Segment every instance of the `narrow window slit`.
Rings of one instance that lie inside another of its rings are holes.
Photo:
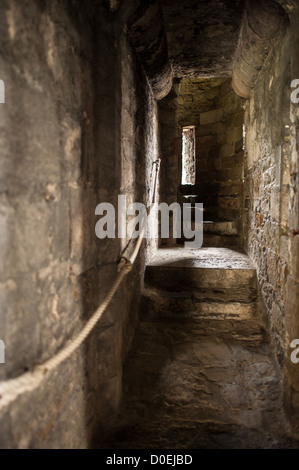
[[[195,139],[195,126],[187,126],[183,127],[182,134],[182,185],[195,185],[196,175],[196,170],[195,172],[196,164]]]

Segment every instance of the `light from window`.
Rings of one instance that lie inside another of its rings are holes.
[[[242,132],[243,138],[243,143],[242,148],[243,152],[245,150],[246,138],[246,127],[244,123],[243,126],[243,134]]]
[[[183,127],[182,134],[182,185],[194,185],[196,176],[195,172],[196,164],[195,139],[195,126],[189,126]]]

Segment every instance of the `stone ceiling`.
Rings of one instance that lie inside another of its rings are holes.
[[[169,93],[174,77],[201,78],[224,77],[232,77],[232,84],[237,94],[245,98],[248,97],[263,64],[277,37],[285,33],[295,0],[128,0],[114,0],[113,5],[119,5],[122,17],[126,24],[128,35],[140,59],[156,99],[161,99]]]
[[[238,0],[214,0],[210,1],[202,0],[160,0],[161,4],[170,62],[174,75],[178,77],[206,78],[214,76],[231,76],[233,68],[233,58],[237,46],[244,10],[245,2]]]

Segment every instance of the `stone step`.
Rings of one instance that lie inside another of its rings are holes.
[[[218,235],[210,233],[205,233],[204,231],[203,238],[203,247],[209,247],[238,248],[240,241],[239,237],[236,235],[228,235],[226,234]]]
[[[203,240],[202,247],[205,248],[215,247],[216,248],[230,248],[239,249],[240,244],[240,240],[239,236],[233,235],[218,235],[210,233],[205,233],[204,231],[203,236]],[[192,239],[187,239],[183,237],[183,238],[177,240],[178,245],[182,246],[185,242],[192,241]]]
[[[151,287],[162,288],[179,292],[197,289],[244,289],[242,288],[255,289],[257,286],[257,280],[256,271],[251,262],[247,256],[227,248],[203,248],[196,250],[175,247],[171,248],[166,247],[157,251],[150,264],[146,267],[145,276],[145,283]]]
[[[146,284],[144,285],[144,295],[149,296],[153,295],[169,298],[174,300],[176,299],[180,300],[181,298],[188,299],[193,299],[199,302],[213,302],[217,303],[226,302],[231,302],[251,303],[257,301],[257,292],[256,287],[251,288],[247,286],[242,288],[236,287],[232,287],[228,289],[222,288],[195,288],[192,290],[186,290],[174,291],[165,289],[162,285],[154,288]]]
[[[205,234],[228,235],[238,236],[238,229],[236,221],[214,220],[213,219],[209,220],[207,219],[207,215],[205,212],[203,215],[203,231]],[[191,228],[194,232],[195,226],[195,210],[194,206],[191,210]]]
[[[245,347],[259,347],[269,343],[269,337],[264,322],[256,318],[239,320],[237,322],[235,318],[215,318],[194,314],[193,319],[190,312],[189,316],[180,317],[179,321],[172,318],[167,319],[163,317],[146,320],[141,317],[140,328],[150,332],[157,329],[164,332],[166,337],[172,336],[174,332],[180,331],[182,336],[200,344],[203,338],[215,338],[226,343],[229,342],[239,342]],[[155,340],[153,340],[153,350],[156,348]]]
[[[203,230],[204,234],[225,235],[239,236],[238,235],[237,225],[235,221],[204,221],[203,224]]]
[[[214,289],[218,287],[228,289],[235,287],[240,288],[247,287],[254,288],[257,284],[255,270],[245,269],[234,270],[232,269],[221,269],[199,268],[180,266],[161,266],[157,267],[151,266],[147,266],[145,274],[145,280],[147,284],[158,288],[162,286],[166,289],[185,290],[192,290],[195,288],[209,288]]]
[[[147,320],[161,319],[179,321],[183,318],[196,321],[202,317],[213,319],[224,320],[230,319],[239,320],[250,319],[256,315],[257,309],[257,305],[254,299],[254,293],[247,292],[247,301],[251,297],[250,301],[245,302],[233,300],[227,301],[229,290],[222,295],[218,294],[215,300],[210,292],[203,296],[201,292],[194,292],[188,291],[177,293],[170,291],[166,291],[145,287],[141,302],[141,317]]]
[[[239,247],[240,241],[236,222],[232,221],[219,221],[203,220],[203,247],[214,247],[233,248],[237,249]],[[178,241],[179,244],[183,244],[189,240],[182,236]],[[194,231],[195,229],[195,222],[193,219],[191,222],[191,230]]]
[[[141,321],[177,322],[178,324],[182,321],[202,324],[203,320],[224,321],[236,320],[249,321],[256,320],[259,315],[257,304],[258,293],[256,271],[248,257],[241,253],[225,248],[203,248],[196,250],[175,247],[171,248],[166,247],[157,251],[150,264],[146,267],[145,278],[145,286],[141,303]],[[259,325],[252,330],[259,333]]]

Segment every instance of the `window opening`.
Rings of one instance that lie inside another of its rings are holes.
[[[183,126],[182,135],[182,185],[195,185],[196,170],[195,172],[196,164],[195,139],[195,126],[188,126],[184,127]]]

